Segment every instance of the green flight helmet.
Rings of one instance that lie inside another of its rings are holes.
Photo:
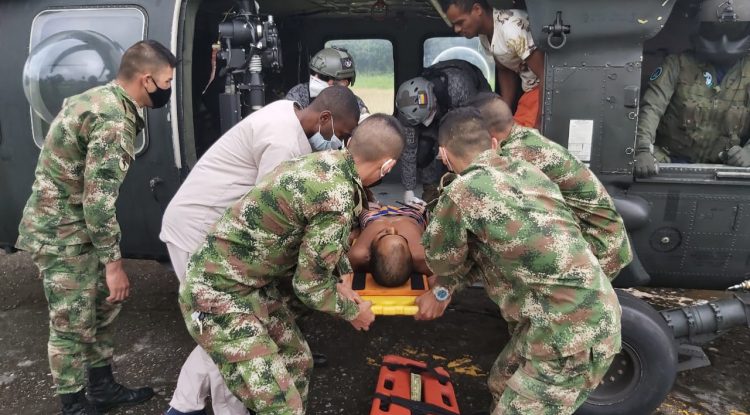
[[[396,94],[396,108],[401,117],[410,125],[415,126],[421,124],[429,126],[436,112],[437,104],[432,82],[423,77],[415,77],[401,84]]]
[[[334,46],[333,47],[325,48],[316,53],[310,60],[309,67],[312,72],[337,80],[350,79],[350,86],[354,85],[356,77],[355,67],[353,58],[345,48]]]

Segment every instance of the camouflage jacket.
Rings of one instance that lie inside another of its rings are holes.
[[[732,67],[719,83],[716,68],[709,63],[699,61],[690,52],[677,55],[670,55],[652,74],[640,105],[636,144],[636,152],[650,151],[651,144],[658,146],[656,154],[661,150],[666,154],[658,157],[660,162],[720,163],[719,153],[735,145],[742,145],[750,135],[750,57],[746,57]]]
[[[363,198],[364,192],[351,155],[344,150],[322,152],[283,162],[236,203],[226,211],[209,233],[206,241],[189,259],[186,282],[180,292],[180,302],[189,309],[213,314],[246,313],[263,316],[268,314],[264,304],[268,298],[279,295],[276,288],[283,278],[292,278],[292,285],[297,296],[308,307],[340,316],[351,321],[358,313],[358,305],[337,293],[336,285],[338,278],[332,275],[337,266],[340,273],[352,272],[344,251],[348,246],[349,233],[365,202]]]
[[[491,299],[498,304],[505,319],[515,327],[513,335],[522,338],[518,352],[526,358],[547,360],[571,355],[603,342],[618,347],[620,331],[620,308],[615,292],[581,234],[575,219],[565,203],[557,187],[539,170],[528,162],[499,156],[491,150],[479,155],[470,166],[445,189],[434,210],[432,219],[423,237],[428,265],[438,277],[438,284],[452,290],[470,280],[481,278]]]
[[[310,94],[309,87],[309,83],[305,82],[297,85],[291,88],[286,94],[285,99],[297,102],[302,108],[308,107],[312,101]],[[360,114],[365,114],[369,113],[369,109],[368,109],[363,101],[359,97],[355,95],[360,109]]]
[[[500,155],[527,161],[543,171],[549,179],[557,185],[568,207],[578,220],[583,235],[607,276],[612,280],[618,275],[619,271],[632,261],[632,253],[627,233],[622,219],[615,209],[614,203],[602,184],[588,167],[563,147],[541,135],[538,130],[516,125],[512,129],[509,138],[502,142],[498,152]]]
[[[61,111],[53,121],[44,143],[35,172],[35,180],[19,226],[19,238],[16,245],[19,249],[35,252],[45,245],[63,246],[92,243],[102,263],[107,263],[120,259],[120,229],[116,217],[115,203],[118,197],[120,186],[134,157],[135,137],[144,125],[136,103],[118,84],[111,82],[65,100]]]

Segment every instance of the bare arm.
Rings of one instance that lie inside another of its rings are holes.
[[[357,238],[356,242],[352,243],[352,246],[347,255],[354,271],[366,271],[370,260],[370,247],[375,236],[382,227],[370,225],[361,230]]]
[[[516,73],[498,62],[496,62],[496,75],[497,83],[500,87],[500,93],[501,97],[506,104],[512,108],[517,92],[519,79]]]
[[[543,52],[536,48],[527,59],[525,62],[531,71],[536,75],[539,80],[539,84],[538,86],[540,95],[538,116],[535,125],[537,129],[541,126],[541,121],[544,98],[543,100],[544,86],[545,64],[545,57]]]
[[[370,259],[369,247],[369,243],[363,244],[362,231],[358,229],[353,231],[350,237],[350,249],[347,253],[351,266],[354,271],[364,271]],[[373,239],[370,236],[370,241]]]
[[[404,226],[404,228],[399,230],[399,233],[407,240],[411,255],[413,267],[415,271],[421,274],[431,275],[432,273],[427,265],[425,255],[425,250],[422,244],[422,236],[423,232],[422,227],[414,223],[413,226]]]

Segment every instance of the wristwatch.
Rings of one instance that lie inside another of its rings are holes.
[[[432,289],[432,292],[435,297],[439,302],[443,302],[447,300],[450,296],[450,291],[444,287],[440,286],[437,286]]]

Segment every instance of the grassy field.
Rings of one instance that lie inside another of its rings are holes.
[[[382,112],[383,113],[392,114],[394,110],[394,95],[395,91],[394,78],[392,74],[370,74],[364,73],[358,75],[355,84],[352,88],[353,92],[363,100],[372,113]]]

